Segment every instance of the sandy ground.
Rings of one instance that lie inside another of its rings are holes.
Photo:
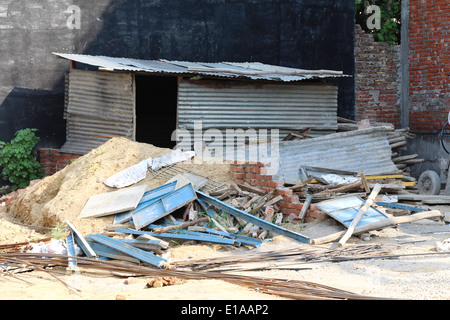
[[[373,297],[401,299],[426,300],[450,300],[450,255],[431,255],[405,256],[393,259],[380,259],[360,260],[334,263],[330,262],[306,263],[258,271],[241,271],[236,273],[260,277],[305,280]],[[114,300],[118,299],[133,300],[284,300],[284,298],[257,292],[253,290],[218,280],[188,280],[184,284],[155,288],[146,288],[146,283],[152,278],[146,277],[135,277],[132,284],[127,284],[127,277],[120,277],[103,273],[83,271],[79,273],[68,274],[65,270],[59,269],[56,274],[58,278],[80,291],[76,293],[71,292],[60,282],[46,273],[37,271],[18,274],[17,279],[10,277],[0,277],[0,300]],[[371,233],[371,239],[367,242],[353,236],[348,242],[348,246],[360,244],[383,244],[392,248],[391,252],[400,254],[421,253],[436,253],[436,241],[441,241],[450,237],[450,225],[427,221],[421,221]],[[288,248],[306,248],[311,246],[278,235],[274,240],[254,249],[232,249],[203,244],[179,246],[170,250],[172,261],[207,258],[259,252],[266,250],[284,250]],[[318,237],[342,229],[333,221],[329,219],[319,223],[310,223],[302,230],[302,234],[312,237]],[[5,220],[5,216],[0,215],[0,227],[11,232],[22,231],[18,238],[25,240],[41,235],[21,226],[14,225]],[[332,248],[337,244],[331,243],[319,247]]]

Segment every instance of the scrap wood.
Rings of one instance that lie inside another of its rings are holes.
[[[323,195],[327,195],[340,193],[356,189],[361,188],[359,187],[363,186],[363,182],[361,181],[357,181],[357,182],[350,184],[341,186],[340,184],[337,188],[332,189],[330,188],[325,189],[327,190],[322,191],[315,195],[319,197]]]
[[[443,219],[444,215],[440,210],[433,210],[431,211],[420,212],[409,216],[392,217],[358,227],[355,228],[353,234],[357,235],[366,232],[393,226],[400,224],[409,223],[424,219],[438,218]],[[346,232],[346,229],[321,238],[311,239],[311,243],[316,245],[334,241],[341,238]]]
[[[0,245],[0,252],[24,252],[29,245],[35,243],[41,243],[39,242],[48,243],[52,239],[51,237],[47,237],[42,239],[25,242],[9,244],[6,244]]]
[[[244,184],[237,184],[237,186],[241,189],[257,194],[263,196],[267,194],[267,192],[261,189],[251,185],[247,183],[242,183]]]
[[[312,201],[313,197],[312,195],[307,195],[305,202],[299,214],[298,218],[301,220],[303,220],[305,216],[305,215],[309,208]]]

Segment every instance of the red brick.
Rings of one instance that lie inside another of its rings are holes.
[[[244,173],[231,173],[230,176],[232,179],[244,179],[246,178],[246,174]]]
[[[275,188],[274,189],[279,187],[283,185],[283,183],[279,182],[278,182],[271,181],[267,182],[267,187],[271,188]]]
[[[299,197],[296,195],[290,195],[286,196],[283,196],[283,201],[291,203],[295,203],[299,202]]]
[[[282,208],[281,211],[284,215],[288,215],[292,214],[297,215],[299,214],[299,210],[284,208]]]
[[[311,222],[315,220],[323,221],[324,220],[328,218],[328,216],[327,215],[322,213],[318,211],[308,210],[305,216],[305,221],[307,222]]]
[[[255,179],[256,177],[256,175],[251,173],[246,173],[245,176],[246,179]]]
[[[286,196],[291,195],[293,194],[293,190],[292,189],[280,187],[281,188],[277,188],[276,192],[279,196],[280,195]]]
[[[244,173],[245,171],[245,169],[243,167],[239,166],[231,166],[230,170],[231,172]]]
[[[282,202],[279,203],[282,208],[284,208],[300,210],[302,209],[303,205],[299,203]]]

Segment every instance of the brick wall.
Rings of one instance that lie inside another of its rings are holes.
[[[276,204],[279,210],[286,217],[291,215],[298,216],[303,206],[303,205],[298,196],[294,194],[292,190],[283,186],[283,182],[273,181],[273,169],[269,167],[271,165],[260,162],[249,162],[237,161],[231,164],[231,177],[235,183],[241,184],[245,182],[268,192],[275,191],[274,196],[281,195],[284,199]],[[315,219],[323,220],[327,217],[320,212],[316,206],[311,205],[305,216],[305,222],[309,222]]]
[[[355,84],[356,92],[356,120],[369,119],[376,122],[390,123],[397,127],[400,125],[400,47],[387,44],[383,42],[375,42],[372,35],[363,31],[360,25],[355,25],[355,52],[356,74]]]
[[[54,149],[44,148],[40,150],[40,162],[42,166],[44,171],[47,175],[51,175],[63,169],[67,166],[71,164],[73,160],[77,159],[81,155],[68,153],[62,153],[58,151],[60,150]]]
[[[445,123],[450,106],[450,8],[448,0],[410,0],[410,36],[409,40],[410,104],[410,123],[411,131],[418,133],[437,133]]]

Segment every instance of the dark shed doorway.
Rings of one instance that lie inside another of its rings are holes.
[[[154,76],[135,74],[136,92],[136,141],[139,142],[151,144],[158,147],[165,148],[172,148],[176,145],[176,141],[171,141],[172,134],[176,128],[177,124],[177,104],[178,82],[177,77],[159,76]]]

